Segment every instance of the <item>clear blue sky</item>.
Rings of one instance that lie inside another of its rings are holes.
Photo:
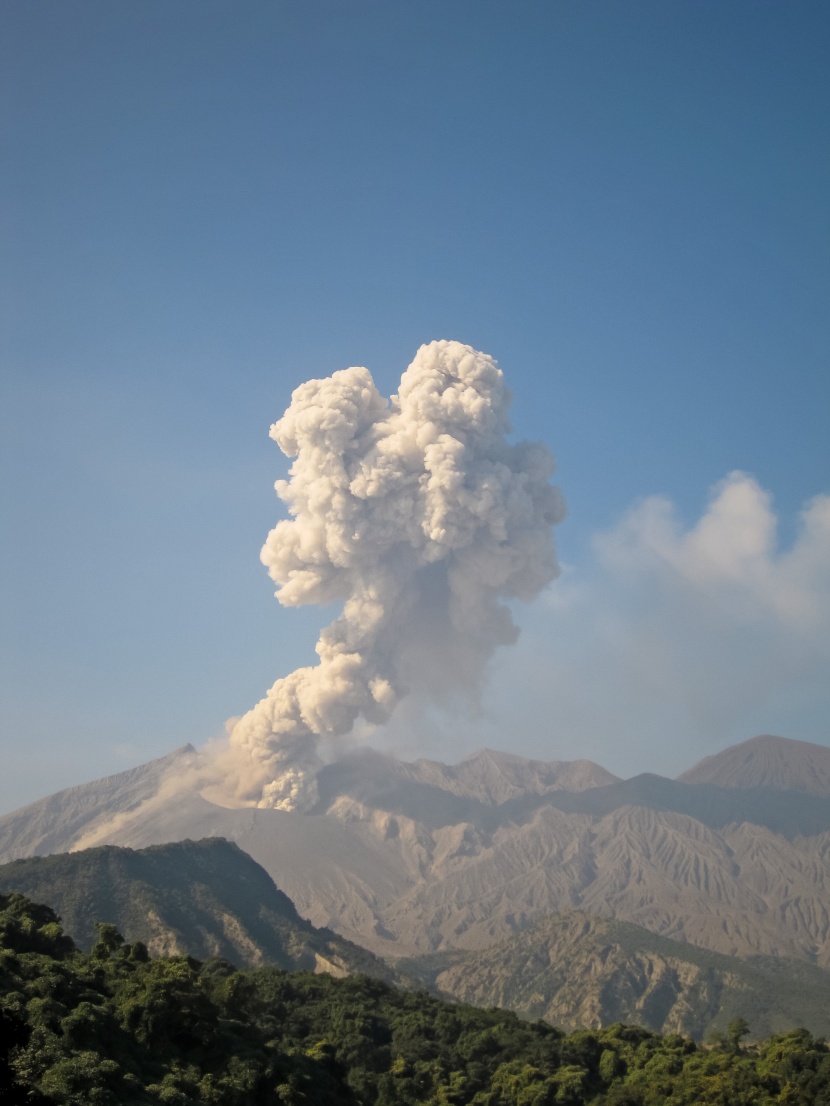
[[[571,515],[557,533],[565,577],[526,619],[526,640],[495,674],[490,726],[458,725],[456,745],[411,739],[408,751],[457,757],[486,742],[553,759],[590,755],[618,772],[679,771],[701,755],[765,729],[827,743],[826,624],[793,630],[785,660],[775,651],[784,591],[825,618],[827,585],[822,537],[791,564],[782,557],[798,538],[798,511],[829,487],[830,7],[824,2],[561,2],[189,0],[7,0],[0,12],[2,159],[2,672],[0,810],[209,737],[258,698],[276,677],[310,660],[322,613],[281,611],[257,554],[279,511],[272,485],[286,465],[267,432],[301,381],[353,364],[367,365],[387,395],[422,341],[455,337],[497,357],[514,394],[514,430],[552,446]],[[640,546],[634,570],[613,553],[642,498],[659,495],[675,504],[677,545],[706,510],[712,487],[739,469],[771,495],[782,546],[765,553],[757,591],[724,599],[725,577],[691,565],[697,551],[666,555],[683,597],[655,603],[668,585]],[[627,643],[645,638],[643,657],[662,655],[661,634],[680,648],[667,682],[630,659]],[[737,654],[749,658],[729,686],[709,691]],[[554,665],[568,688],[543,695]],[[521,668],[534,692],[509,684]]]

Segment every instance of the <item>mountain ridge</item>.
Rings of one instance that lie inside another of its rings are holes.
[[[753,1036],[764,1036],[802,1024],[818,1035],[830,1035],[830,973],[800,962],[759,957],[744,962],[654,935],[639,926],[576,912],[544,918],[531,928],[478,952],[453,951],[404,961],[400,965],[443,995],[457,1001],[512,1010],[532,1020],[543,1018],[569,1032],[582,1028],[597,1028],[618,1022],[637,1023],[660,1033],[679,1033],[702,1041],[711,1032],[723,1032],[734,1018],[743,1017],[751,1024]]]
[[[113,923],[128,941],[142,941],[153,955],[187,954],[202,960],[216,955],[248,968],[268,963],[285,969],[323,971],[340,976],[359,971],[392,983],[396,974],[364,949],[301,918],[290,899],[276,887],[270,876],[236,845],[220,838],[164,844],[141,850],[112,846],[13,861],[0,867],[0,894],[18,893],[53,908],[80,948],[89,952],[97,938],[96,922]]]
[[[61,851],[82,830],[86,831],[102,817],[106,818],[136,810],[141,804],[157,795],[161,783],[173,772],[196,762],[200,756],[191,744],[185,744],[164,756],[107,777],[61,790],[0,817],[0,863],[23,856]]]
[[[729,788],[647,775],[586,786],[611,776],[596,766],[574,770],[564,762],[536,762],[484,751],[452,768],[429,761],[407,763],[373,752],[355,754],[320,771],[320,801],[311,814],[220,807],[194,792],[142,806],[135,788],[108,823],[109,795],[120,795],[118,777],[91,784],[81,810],[68,809],[64,840],[53,818],[43,835],[42,803],[0,818],[0,843],[7,847],[14,828],[21,829],[16,855],[77,847],[91,826],[95,841],[138,848],[186,838],[223,837],[235,842],[270,873],[308,921],[328,928],[384,957],[414,956],[445,949],[480,949],[526,928],[547,915],[579,909],[597,915],[612,913],[620,920],[730,956],[780,955],[830,967],[830,801],[822,796],[764,788]],[[777,738],[779,746],[798,754],[801,744]]]
[[[340,977],[358,972],[411,989],[426,988],[439,996],[487,1008],[497,1006],[535,1020],[541,1018],[568,1031],[632,1022],[662,1033],[680,1033],[701,1040],[711,1031],[723,1032],[735,1017],[747,1018],[756,1037],[804,1025],[814,1034],[830,1034],[830,973],[797,961],[757,957],[745,962],[651,934],[641,927],[576,911],[545,917],[527,929],[481,951],[455,950],[398,962],[392,969],[358,946],[304,921],[262,868],[229,842],[214,838],[136,850],[110,846],[17,861],[0,867],[0,897],[15,893],[52,907],[83,950],[90,951],[98,938],[96,921],[112,922],[131,945],[141,940],[154,956],[185,955],[210,963],[216,956],[245,967],[275,966],[284,970],[308,970]]]

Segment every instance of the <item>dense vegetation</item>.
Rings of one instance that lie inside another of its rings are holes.
[[[566,1035],[544,1023],[528,1023],[507,1012],[446,1004],[423,993],[402,993],[366,976],[342,979],[264,968],[240,972],[219,958],[202,963],[184,956],[152,960],[141,943],[126,944],[112,925],[103,925],[90,955],[78,952],[51,910],[14,893],[0,898],[0,1099],[9,1105],[54,1103],[99,1106],[160,1103],[247,1106],[287,1103],[334,1106],[432,1104],[439,1106],[577,1106],[582,1103],[648,1106],[702,1103],[722,1106],[830,1103],[830,1051],[803,1029],[783,1034],[751,1049],[740,1046],[747,1026],[737,1018],[713,1046],[703,1050],[681,1036],[659,1036],[644,1029],[617,1024],[603,1030]]]
[[[598,1023],[635,1022],[662,1034],[676,1033],[702,1040],[741,1015],[749,1020],[756,1039],[799,1025],[822,1037],[830,1035],[830,973],[812,964],[775,956],[742,960],[662,937],[632,924],[575,912],[548,917],[498,943],[479,950],[449,950],[390,965],[328,929],[320,929],[303,919],[264,869],[236,845],[221,838],[163,844],[139,850],[111,846],[16,860],[0,867],[0,894],[17,892],[56,911],[78,946],[88,953],[97,939],[97,921],[113,922],[128,941],[145,943],[152,955],[189,955],[203,961],[217,955],[246,968],[267,964],[289,970],[326,970],[335,975],[362,974],[478,1006],[497,1006],[533,1020],[542,1018],[568,1031]]]

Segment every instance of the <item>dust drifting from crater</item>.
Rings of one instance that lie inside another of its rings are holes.
[[[556,463],[543,443],[508,442],[510,394],[494,359],[456,341],[436,341],[421,347],[402,377],[397,395],[384,399],[366,367],[351,367],[301,385],[270,435],[293,462],[288,479],[274,485],[289,514],[269,534],[260,556],[277,586],[276,597],[283,606],[342,603],[342,614],[321,632],[316,648],[319,662],[278,679],[264,697],[232,726],[227,747],[220,754],[223,803],[302,811],[315,803],[320,741],[348,735],[359,718],[381,725],[408,693],[443,702],[458,694],[475,694],[495,648],[515,642],[518,633],[505,600],[530,600],[558,574],[552,527],[564,518],[564,504],[558,489],[549,483]]]

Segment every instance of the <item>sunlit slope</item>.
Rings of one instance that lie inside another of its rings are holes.
[[[765,787],[724,787],[644,775],[622,782],[590,762],[548,764],[486,751],[452,768],[424,760],[407,764],[376,753],[356,754],[324,769],[318,779],[320,802],[308,813],[218,807],[196,793],[179,793],[168,802],[163,781],[156,796],[118,809],[108,822],[110,796],[123,793],[119,777],[77,788],[0,819],[0,838],[9,857],[105,843],[143,847],[168,841],[220,836],[234,841],[268,871],[305,917],[386,956],[412,955],[450,948],[481,949],[551,914],[579,910],[641,925],[652,932],[729,955],[795,956],[830,968],[830,798],[816,794]],[[790,756],[796,777],[804,743],[776,739]],[[827,750],[806,746],[811,762]]]
[[[115,775],[63,790],[10,813],[0,818],[0,863],[16,858],[62,851],[72,847],[78,838],[89,832],[99,822],[134,811],[158,794],[163,782],[185,770],[198,755],[191,745],[185,745],[163,757]]]
[[[755,1038],[801,1025],[822,1036],[830,1035],[830,973],[798,961],[760,957],[743,961],[656,936],[641,927],[579,913],[548,917],[525,931],[482,951],[438,953],[405,963],[408,969],[418,973],[425,982],[459,1001],[511,1009],[532,1019],[543,1018],[568,1030],[623,1022],[640,1024],[663,1033],[676,1032],[702,1039],[713,1031],[723,1031],[735,1017],[746,1018]]]

